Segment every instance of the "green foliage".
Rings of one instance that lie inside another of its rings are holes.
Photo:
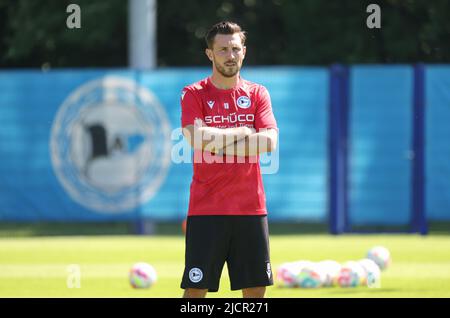
[[[335,63],[446,63],[450,62],[450,2],[446,0],[393,0],[363,1],[345,0],[338,1],[316,0],[203,0],[183,2],[176,0],[157,1],[158,49],[158,66],[209,65],[203,53],[205,46],[203,36],[211,25],[221,20],[231,20],[241,24],[248,34],[246,65],[319,65]],[[60,0],[16,1],[0,0],[0,67],[40,67],[45,64],[56,67],[101,66],[127,66],[127,1],[123,0]],[[68,15],[65,9],[69,3],[77,3],[82,9],[82,28],[69,30],[65,24]],[[367,14],[366,9],[371,2],[381,6],[381,29],[369,29],[366,25]]]
[[[351,0],[331,1],[305,0],[301,1],[285,0],[222,0],[208,1],[208,6],[190,5],[182,10],[177,10],[179,3],[175,0],[159,2],[159,38],[166,37],[166,30],[173,30],[170,36],[174,41],[160,41],[159,62],[164,65],[207,64],[207,60],[201,55],[204,45],[201,37],[210,25],[221,19],[228,19],[240,23],[248,33],[247,64],[269,65],[274,64],[312,64],[351,63],[401,63],[430,62],[450,62],[450,2],[443,0],[432,1],[420,0],[398,1],[394,0],[378,1],[357,1]],[[369,14],[365,10],[370,3],[378,3],[381,8],[381,29],[370,29],[365,25]],[[179,54],[181,47],[184,54]]]
[[[0,20],[1,33],[0,54],[0,66],[19,67],[40,67],[44,65],[55,67],[100,66],[126,66],[127,60],[127,19],[126,2],[121,0],[103,0],[91,1],[87,0],[67,1],[42,0],[36,1],[19,0],[15,1],[0,0],[0,17],[5,18]],[[66,11],[66,7],[71,3],[77,3],[81,8],[81,29],[67,29],[66,20],[69,15]]]

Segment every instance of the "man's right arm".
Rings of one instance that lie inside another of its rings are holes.
[[[198,150],[209,151],[213,153],[217,153],[224,148],[240,140],[245,138],[253,133],[252,129],[245,127],[226,128],[222,129],[213,127],[203,126],[202,121],[198,119],[194,125],[188,125],[183,128],[183,134],[192,147]]]
[[[253,132],[249,127],[240,127],[223,129],[205,126],[207,125],[202,121],[203,115],[200,98],[189,89],[185,88],[183,91],[181,98],[182,112],[182,128],[183,134],[192,147],[197,150],[208,151],[213,153],[217,153],[225,147],[230,145],[248,136]]]

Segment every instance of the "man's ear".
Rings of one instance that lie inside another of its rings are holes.
[[[212,50],[208,48],[206,48],[205,51],[205,53],[210,61],[214,61],[213,60]]]
[[[245,58],[246,54],[246,46],[243,46],[243,58]]]

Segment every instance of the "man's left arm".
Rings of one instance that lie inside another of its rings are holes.
[[[278,130],[275,118],[272,110],[271,99],[269,93],[265,87],[260,86],[257,95],[257,108],[255,114],[254,127],[256,132],[244,138],[225,148],[223,152],[227,155],[248,156],[254,156],[262,153],[275,151],[278,139]]]
[[[278,130],[271,128],[269,129],[262,129],[258,132],[253,133],[245,138],[238,141],[233,144],[228,146],[223,149],[223,153],[227,155],[246,156],[255,156],[262,153],[271,152],[275,151],[277,146],[278,136]]]

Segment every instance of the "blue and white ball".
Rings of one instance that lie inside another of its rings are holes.
[[[375,246],[369,250],[367,254],[367,258],[372,260],[377,264],[380,269],[380,270],[384,270],[389,267],[392,261],[391,258],[390,253],[388,249],[382,246]]]
[[[129,272],[129,281],[132,287],[140,289],[143,288],[148,288],[155,284],[157,280],[157,274],[154,268],[150,264],[143,262],[138,262],[140,263],[135,263],[132,267]]]

